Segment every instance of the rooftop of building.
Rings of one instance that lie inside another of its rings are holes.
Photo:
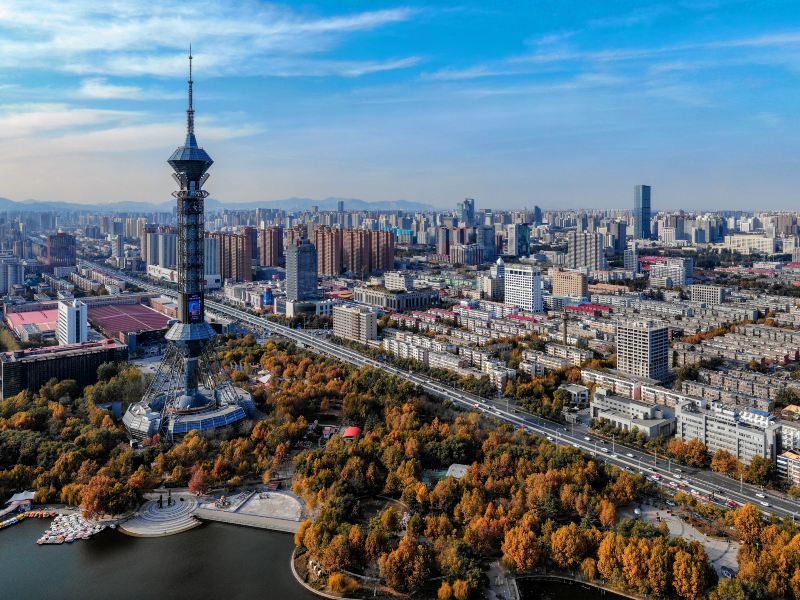
[[[120,332],[124,333],[161,330],[167,328],[170,318],[162,313],[141,304],[127,304],[123,305],[110,305],[94,307],[90,306],[88,310],[88,319],[96,327],[110,337],[116,337]]]
[[[50,346],[39,348],[0,353],[0,362],[8,363],[32,361],[40,358],[53,357],[60,357],[80,354],[93,351],[113,349],[127,349],[127,346],[110,339],[106,339],[98,342],[86,342],[75,344]]]
[[[58,317],[58,308],[42,310],[35,310],[24,312],[17,312],[7,313],[6,319],[11,323],[12,327],[19,328],[29,325],[36,325],[40,331],[55,330]]]

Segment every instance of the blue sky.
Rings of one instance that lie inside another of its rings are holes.
[[[418,200],[445,208],[470,195],[480,207],[629,207],[634,183],[652,184],[654,208],[799,208],[800,2],[774,0],[574,1],[420,2],[339,1],[278,4],[233,0],[154,3],[135,0],[81,1],[2,0],[0,14],[0,197],[94,202],[167,199],[173,186],[165,160],[183,138],[187,44],[194,43],[197,137],[216,161],[207,189],[221,201],[271,200],[295,196]]]

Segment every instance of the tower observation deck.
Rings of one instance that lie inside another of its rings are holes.
[[[192,55],[190,46],[189,59],[187,130],[184,144],[176,149],[168,160],[179,189],[172,193],[177,202],[178,241],[177,254],[178,289],[178,320],[164,336],[169,343],[166,353],[143,399],[131,405],[122,419],[130,438],[141,440],[158,434],[172,440],[194,429],[207,430],[241,421],[255,409],[249,393],[234,386],[216,359],[211,341],[216,331],[205,321],[204,286],[204,201],[208,194],[202,187],[209,177],[207,171],[214,162],[206,151],[198,146],[194,130]]]

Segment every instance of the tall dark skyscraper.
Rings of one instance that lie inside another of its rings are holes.
[[[473,224],[475,216],[475,200],[470,198],[465,198],[464,201],[457,204],[458,220],[466,226],[469,226]]]
[[[317,264],[318,260],[316,247],[307,239],[303,238],[288,246],[285,251],[286,271],[286,296],[288,301],[309,300],[318,298]]]
[[[254,409],[251,394],[233,386],[225,371],[216,364],[211,341],[216,332],[205,319],[204,278],[204,200],[209,194],[201,188],[208,178],[207,170],[214,161],[197,143],[194,131],[193,86],[190,48],[189,59],[187,133],[184,144],[173,152],[168,161],[174,172],[173,177],[180,187],[173,194],[177,201],[177,230],[178,320],[164,336],[169,343],[164,357],[143,399],[130,405],[122,421],[132,439],[144,440],[158,434],[171,441],[193,430],[215,429],[245,419]]]
[[[636,185],[634,192],[634,239],[650,239],[651,235],[651,187],[647,185]]]

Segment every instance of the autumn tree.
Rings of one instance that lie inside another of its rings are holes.
[[[509,529],[506,533],[502,545],[503,559],[504,563],[517,572],[526,572],[532,569],[538,561],[540,556],[539,544],[535,533],[528,527],[521,525]]]
[[[415,592],[420,590],[430,576],[431,570],[431,554],[429,548],[415,539],[405,535],[400,541],[396,549],[380,557],[379,564],[380,573],[390,587],[400,591]]]
[[[761,513],[753,504],[748,503],[740,507],[734,511],[733,518],[734,526],[743,542],[746,544],[754,544],[759,540],[762,527],[763,527],[763,521]]]
[[[210,477],[208,471],[203,466],[198,464],[193,467],[191,477],[188,484],[189,491],[198,496],[207,493],[210,488]]]
[[[741,467],[741,465],[735,456],[726,450],[720,448],[713,455],[710,466],[713,471],[730,476],[735,475]]]
[[[579,564],[585,552],[585,540],[582,532],[574,522],[570,524],[559,528],[551,535],[551,556],[554,562],[559,565],[564,567],[571,568]]]
[[[697,600],[702,597],[705,589],[705,565],[700,563],[691,553],[683,550],[678,550],[675,555],[673,566],[673,586],[677,594],[681,597],[687,600]]]
[[[131,506],[135,500],[135,494],[124,484],[106,475],[98,475],[94,476],[83,488],[81,492],[82,504],[84,508],[84,514],[88,517],[95,517],[103,515],[114,515],[121,514]]]

